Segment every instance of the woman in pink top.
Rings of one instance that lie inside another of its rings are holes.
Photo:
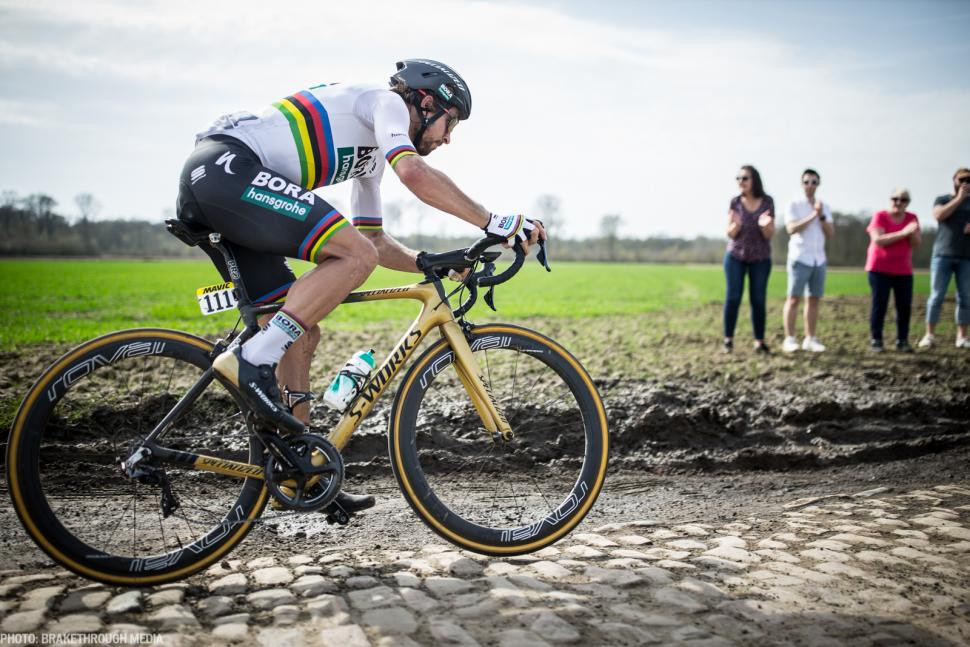
[[[897,336],[896,349],[902,352],[913,352],[908,340],[913,288],[912,250],[921,243],[919,223],[916,215],[905,210],[911,199],[906,189],[896,189],[891,196],[890,210],[878,211],[872,218],[867,228],[870,236],[866,266],[872,297],[870,317],[871,340],[870,347],[875,352],[883,351],[883,324],[888,307],[890,292],[893,292],[896,311]]]

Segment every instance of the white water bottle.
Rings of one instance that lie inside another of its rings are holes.
[[[375,367],[374,350],[364,352],[359,352],[349,359],[338,373],[325,393],[324,401],[329,407],[342,412],[360,391]]]

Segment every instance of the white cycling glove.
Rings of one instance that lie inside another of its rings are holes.
[[[514,242],[528,241],[534,228],[534,224],[532,220],[528,219],[521,215],[499,216],[501,215],[490,214],[490,220],[487,226],[483,228],[486,233],[493,234],[505,238],[510,244]]]

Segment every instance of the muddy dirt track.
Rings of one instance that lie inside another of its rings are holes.
[[[782,488],[814,483],[821,474],[829,485],[846,478],[855,484],[888,473],[918,486],[923,466],[936,478],[942,464],[959,472],[970,444],[970,352],[952,347],[952,326],[943,324],[940,347],[907,355],[890,351],[877,355],[867,349],[865,298],[840,298],[825,302],[821,330],[829,351],[816,355],[804,353],[757,356],[744,341],[747,321],[740,321],[735,353],[721,354],[718,339],[720,307],[713,303],[690,312],[642,314],[579,320],[540,319],[521,322],[558,340],[585,364],[604,399],[610,427],[611,452],[608,482],[621,490],[657,482],[687,496],[680,484],[712,478],[710,490],[724,497],[741,496],[749,485],[753,495],[770,482]],[[395,384],[390,388],[343,452],[352,485],[388,493],[393,489],[387,452],[387,420]],[[0,355],[0,410],[6,427],[30,382],[67,347],[40,347]],[[379,356],[392,349],[405,322],[391,322],[362,332],[336,331],[324,337],[314,362],[312,380],[319,390],[328,381],[333,367],[349,348],[375,347]],[[314,426],[325,431],[336,417],[320,404],[314,407]],[[680,495],[667,497],[650,493],[655,503],[679,507]],[[113,426],[109,410],[97,423],[107,429]],[[895,460],[913,467],[896,471]],[[547,456],[534,456],[535,461],[547,463]],[[132,411],[118,415],[131,420]],[[216,427],[205,433],[222,434]]]
[[[582,361],[594,379],[607,407],[611,440],[611,469],[651,473],[810,469],[896,460],[942,452],[970,444],[970,352],[952,347],[952,324],[943,324],[940,347],[907,355],[888,351],[879,355],[868,352],[865,328],[866,298],[835,298],[824,303],[821,328],[828,351],[819,355],[774,353],[771,357],[756,356],[743,340],[747,332],[743,316],[739,324],[736,351],[730,355],[721,355],[717,337],[720,307],[713,303],[690,312],[641,314],[578,320],[532,320],[521,322],[554,337]],[[41,347],[0,354],[0,420],[5,431],[30,382],[67,347]],[[366,332],[338,331],[325,335],[314,363],[312,381],[319,391],[329,380],[332,368],[350,348],[373,346],[381,356],[393,347],[403,326],[396,322],[373,327]],[[386,469],[386,420],[396,384],[392,386],[346,448],[346,460],[356,474],[381,473]],[[314,424],[323,431],[336,419],[321,403],[314,408]],[[914,312],[914,331],[918,331],[921,312]],[[951,316],[950,303],[943,317]],[[892,323],[885,332],[891,339]]]
[[[742,341],[743,321],[734,355],[722,355],[716,338],[718,307],[712,304],[687,315],[651,314],[578,321],[542,320],[522,322],[557,339],[586,365],[606,404],[611,440],[610,466],[602,495],[577,531],[541,555],[507,563],[454,553],[416,519],[396,488],[387,456],[387,421],[392,398],[385,396],[345,449],[349,491],[374,493],[378,505],[344,527],[330,526],[321,515],[267,511],[252,533],[214,571],[141,597],[127,616],[110,610],[124,590],[89,588],[87,582],[62,572],[27,539],[4,491],[0,509],[0,565],[7,597],[0,604],[5,630],[66,632],[141,627],[170,632],[174,644],[207,644],[213,637],[265,644],[304,637],[364,645],[405,640],[402,631],[422,645],[465,637],[491,645],[572,641],[619,644],[698,640],[697,644],[760,644],[786,634],[795,645],[830,640],[840,644],[959,644],[970,638],[965,543],[942,544],[964,534],[970,442],[970,352],[949,345],[908,355],[867,351],[863,299],[835,299],[825,305],[834,318],[823,339],[831,349],[820,355],[756,355]],[[32,379],[67,348],[44,347],[0,354],[0,413],[6,427]],[[74,425],[81,449],[111,445],[111,435],[146,409],[175,401],[168,396],[119,413],[123,403],[96,397],[80,410],[92,424]],[[313,368],[313,382],[320,389],[348,348],[377,347],[379,355],[391,350],[402,327],[396,324],[362,333],[338,332],[325,338]],[[208,424],[210,418],[228,420],[233,401],[217,397],[184,428],[231,453],[245,447],[231,423]],[[550,468],[549,456],[530,452],[528,444],[509,469]],[[66,461],[53,482],[60,487],[88,475]],[[496,611],[507,615],[511,626],[496,640],[491,631]],[[320,405],[314,409],[315,426],[323,431],[336,420]],[[226,595],[225,578],[242,576],[242,594]],[[360,605],[377,595],[388,597],[380,612]],[[884,548],[851,552],[846,539]],[[512,589],[529,604],[508,606]],[[269,585],[299,577],[287,590]],[[939,572],[923,578],[927,563]],[[446,585],[469,593],[454,597]],[[442,602],[428,601],[424,588]],[[775,634],[780,617],[786,631]]]

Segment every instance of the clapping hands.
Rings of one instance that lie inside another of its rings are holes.
[[[770,210],[764,212],[758,219],[758,225],[763,228],[768,226],[773,222],[773,218]]]
[[[970,184],[963,182],[959,184],[959,187],[955,196],[961,200],[961,201],[967,198],[970,194]]]

